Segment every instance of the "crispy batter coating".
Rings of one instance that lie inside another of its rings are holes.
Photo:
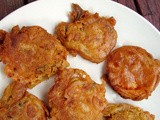
[[[38,98],[31,94],[26,91],[26,87],[24,84],[16,82],[14,82],[10,84],[5,90],[1,100],[0,101],[0,120],[47,120],[48,112],[48,111],[45,106]]]
[[[6,31],[0,30],[0,62],[1,60],[1,52],[3,48],[3,44],[5,37],[7,33]]]
[[[53,87],[50,89],[49,94],[49,105],[51,109],[50,116],[52,120],[102,120],[103,115],[102,111],[106,105],[107,102],[105,98],[105,88],[106,84],[105,81],[100,85],[91,80],[91,79],[87,73],[81,70],[77,69],[66,69],[57,75],[55,79],[55,83]]]
[[[117,34],[114,28],[114,26],[116,23],[115,19],[113,17],[109,18],[104,17],[100,17],[98,13],[93,14],[86,11],[81,8],[76,4],[72,4],[73,10],[70,15],[71,22],[68,23],[64,22],[60,23],[56,28],[56,33],[59,39],[65,47],[69,50],[72,55],[76,56],[78,52],[83,58],[84,58],[90,61],[97,63],[104,61],[106,58],[106,57],[116,44]]]
[[[15,81],[20,81],[27,84],[27,85],[30,89],[39,83],[53,75],[59,70],[66,68],[69,64],[66,60],[66,57],[68,53],[67,51],[55,37],[48,33],[47,32],[47,31],[42,28],[38,26],[23,27],[20,31],[19,26],[15,26],[10,33],[6,34],[3,45],[3,50],[1,54],[2,62],[6,65],[4,69],[5,72],[7,76],[12,78]]]
[[[123,46],[113,51],[108,57],[108,62],[107,66],[108,78],[110,84],[122,97],[127,98],[134,100],[141,100],[145,98],[146,99],[151,95],[152,91],[154,91],[159,82],[160,76],[160,65],[159,61],[153,58],[151,54],[150,54],[145,50],[139,47],[133,46]]]
[[[133,106],[129,104],[107,104],[107,107],[105,108],[103,112],[104,112],[104,117],[105,115],[106,120],[154,120],[154,115],[153,115],[146,111],[143,111],[141,108]]]

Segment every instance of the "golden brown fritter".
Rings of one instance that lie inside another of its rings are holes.
[[[122,97],[127,98],[134,100],[141,100],[145,98],[147,99],[155,89],[159,82],[160,76],[160,66],[159,61],[153,58],[151,54],[150,54],[145,50],[139,47],[133,46],[123,46],[113,51],[108,57],[108,62],[107,66],[108,78],[110,84]]]
[[[15,26],[10,33],[6,34],[3,45],[3,50],[1,54],[2,62],[6,65],[4,69],[5,72],[7,76],[12,78],[15,81],[20,81],[26,84],[30,88],[34,87],[34,86],[53,75],[59,70],[61,70],[65,68],[69,65],[67,61],[66,62],[66,57],[68,53],[67,51],[55,37],[48,33],[47,32],[47,31],[42,28],[38,26],[23,27],[21,30],[18,26]]]
[[[116,44],[117,34],[114,28],[114,26],[116,22],[114,18],[113,17],[109,18],[104,17],[100,17],[98,13],[93,14],[86,11],[81,8],[76,4],[72,4],[73,10],[70,15],[71,22],[68,23],[64,22],[60,23],[56,28],[56,33],[59,39],[65,47],[69,50],[72,55],[80,54],[82,57],[90,61],[97,63],[104,61],[106,58],[106,57]]]
[[[103,113],[104,111],[104,115],[106,119],[107,120],[154,120],[154,115],[153,115],[146,111],[143,111],[141,108],[137,107],[127,104],[107,104],[107,106],[104,110]]]
[[[16,82],[14,82],[10,84],[5,90],[1,100],[0,101],[0,120],[47,120],[48,112],[48,111],[44,105],[38,98],[31,94],[26,91],[26,87],[24,84]]]
[[[106,105],[107,102],[105,98],[105,89],[106,83],[104,82],[100,85],[91,80],[91,79],[87,73],[81,70],[77,69],[67,69],[59,73],[55,78],[55,82],[54,86],[50,89],[49,94],[49,105],[51,109],[50,116],[52,120],[102,120],[103,115],[102,111]]]

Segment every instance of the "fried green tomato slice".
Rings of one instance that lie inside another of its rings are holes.
[[[51,109],[50,115],[51,119],[52,120],[102,120],[103,116],[102,111],[105,107],[107,102],[105,98],[105,88],[106,84],[105,81],[100,85],[96,83],[91,79],[87,73],[81,70],[77,69],[65,69],[60,74],[59,72],[55,78],[55,82],[54,86],[50,89],[49,93],[49,105]]]
[[[27,88],[24,84],[18,82],[14,82],[10,84],[5,90],[1,100],[0,101],[0,120],[47,120],[48,112],[48,111],[42,101],[41,102],[38,98],[31,94],[26,91],[26,87]]]
[[[126,98],[134,100],[138,100],[147,99],[155,89],[159,82],[160,78],[160,62],[152,57],[152,55],[142,48],[135,46],[123,46],[113,51],[108,57],[107,66],[108,80],[110,84],[113,88],[117,92],[124,98]]]
[[[5,65],[4,71],[8,77],[12,78],[15,81],[19,81],[25,83],[30,88],[34,87],[34,86],[43,81],[47,79],[51,76],[55,74],[58,70],[61,70],[67,67],[69,64],[66,60],[67,55],[68,53],[66,49],[61,45],[60,41],[50,34],[45,30],[42,28],[38,26],[34,26],[24,27],[21,29],[17,26],[16,26],[12,28],[11,32],[6,34],[3,44],[3,49],[1,52],[1,56],[2,62],[7,65]]]
[[[129,104],[122,103],[120,104],[107,104],[107,107],[103,110],[104,116],[106,120],[154,120],[155,116],[146,111],[143,111],[141,108],[137,107],[134,106]]]
[[[72,4],[73,11],[71,12],[70,16],[71,22],[63,22],[59,24],[56,28],[56,34],[64,46],[69,50],[72,55],[76,56],[78,52],[83,58],[95,63],[99,63],[105,60],[110,51],[113,49],[116,44],[117,34],[114,28],[115,23],[116,25],[116,21],[113,17],[109,18],[104,17],[100,17],[98,13],[93,14],[88,12],[89,11],[84,10],[79,6],[76,4]]]

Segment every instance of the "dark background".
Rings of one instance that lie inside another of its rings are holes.
[[[128,7],[135,11],[144,17],[148,20],[159,30],[160,30],[160,0],[112,0],[115,1]],[[30,3],[31,2],[36,1],[34,0],[0,0],[0,20],[13,11],[17,9],[18,9],[18,8]]]

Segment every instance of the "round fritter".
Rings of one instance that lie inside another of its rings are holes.
[[[20,31],[19,26],[15,26],[10,33],[6,34],[3,45],[3,50],[1,54],[2,62],[6,64],[4,70],[7,76],[12,78],[15,81],[20,81],[26,84],[30,88],[34,87],[36,85],[44,80],[48,78],[57,72],[57,70],[61,70],[65,68],[69,65],[67,61],[66,62],[66,57],[68,53],[67,51],[55,37],[48,33],[47,32],[47,31],[42,28],[38,26],[23,27]]]
[[[154,115],[153,115],[146,111],[144,111],[138,107],[133,106],[128,104],[107,104],[107,106],[104,110],[103,112],[106,119],[107,120],[154,120]]]
[[[56,33],[59,39],[65,47],[69,50],[72,55],[76,55],[78,53],[84,58],[90,61],[97,63],[104,61],[106,58],[106,57],[115,45],[116,44],[117,34],[114,28],[114,26],[116,22],[114,18],[113,17],[109,18],[104,17],[100,17],[98,13],[92,14],[87,11],[82,10],[79,5],[73,4],[72,3],[73,11],[70,15],[71,22],[67,23],[63,22],[59,24],[56,28]]]
[[[55,78],[55,82],[54,86],[50,89],[49,94],[49,105],[51,109],[50,115],[51,119],[56,120],[102,120],[103,115],[102,111],[106,105],[107,102],[105,98],[105,89],[106,83],[104,82],[100,85],[91,80],[91,79],[87,73],[81,70],[77,69],[67,69],[59,73]]]
[[[14,82],[10,84],[5,90],[1,100],[0,101],[0,120],[47,120],[48,112],[48,111],[44,105],[38,98],[31,94],[26,91],[26,87],[24,84],[16,82]]]
[[[127,98],[134,100],[141,100],[145,98],[147,99],[151,94],[159,83],[160,75],[160,65],[159,61],[153,58],[151,54],[150,54],[145,50],[139,47],[133,46],[124,46],[115,50],[109,55],[107,60],[108,60],[107,66],[108,78],[110,84],[122,97]]]

